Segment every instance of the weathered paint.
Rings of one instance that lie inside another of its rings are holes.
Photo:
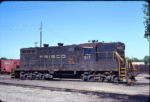
[[[13,70],[18,66],[20,65],[20,60],[16,60],[12,59],[10,60],[0,60],[0,72],[5,73],[3,72],[9,73]]]
[[[60,46],[43,47],[29,48],[23,48],[20,50],[21,58],[20,56],[21,64],[20,68],[16,69],[19,71],[27,70],[46,71],[46,70],[51,71],[118,71],[118,60],[116,56],[115,56],[113,52],[117,52],[124,60],[124,54],[125,46],[124,44],[120,42],[104,43],[98,42],[100,43],[88,43],[76,45]]]

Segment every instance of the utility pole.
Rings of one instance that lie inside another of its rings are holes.
[[[40,32],[40,47],[42,47],[42,23],[41,21]]]

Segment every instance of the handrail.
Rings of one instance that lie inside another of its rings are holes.
[[[123,63],[124,61],[124,60],[117,51],[112,51],[114,52],[94,52],[97,53],[112,53],[116,55],[118,59],[119,57],[119,61],[120,59]]]
[[[124,62],[124,59],[120,56],[118,52],[114,51],[116,52],[114,52],[117,57],[123,62]]]

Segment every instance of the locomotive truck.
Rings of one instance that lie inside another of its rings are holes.
[[[87,81],[104,81],[108,82],[123,81],[130,81],[134,79],[134,68],[132,65],[130,60],[125,60],[125,44],[121,42],[113,42],[107,43],[103,42],[93,41],[94,42],[80,44],[66,45],[64,47],[63,43],[58,43],[58,46],[50,46],[46,44],[45,43],[43,47],[38,47],[22,48],[20,51],[20,63],[21,61],[20,68],[15,69],[12,75],[15,78],[26,79],[45,80],[43,79],[63,78],[65,77],[70,78],[82,78],[82,80]]]

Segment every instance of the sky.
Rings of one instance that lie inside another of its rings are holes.
[[[4,57],[14,59],[20,59],[20,49],[23,48],[34,47],[36,42],[38,42],[38,47],[40,43],[39,39],[40,29],[39,31],[41,20],[43,24],[42,35],[43,33],[43,43],[47,43],[51,46],[55,46],[58,42],[64,43],[64,45],[78,44],[82,43],[86,43],[90,40],[97,40],[100,42],[104,41],[105,42],[123,42],[126,47],[125,52],[125,56],[131,58],[135,57],[139,59],[143,59],[146,54],[147,56],[149,51],[148,46],[148,41],[144,37],[144,33],[145,29],[143,24],[144,20],[143,7],[144,1],[106,1],[108,2],[102,1],[5,1],[0,4],[0,57]]]

